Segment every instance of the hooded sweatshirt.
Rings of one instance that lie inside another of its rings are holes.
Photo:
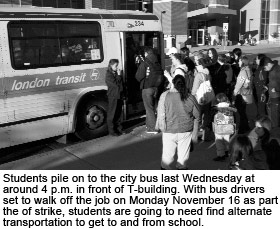
[[[141,63],[138,68],[135,76],[138,81],[139,83],[140,81],[140,89],[144,89],[149,88],[147,84],[146,84],[144,79],[146,78],[147,69],[149,66],[145,61]],[[158,63],[158,59],[157,59],[156,55],[152,54],[150,54],[146,56],[146,60],[147,58],[149,62],[153,64]]]

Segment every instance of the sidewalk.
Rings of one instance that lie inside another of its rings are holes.
[[[160,165],[162,149],[162,141],[161,134],[153,135],[145,133],[145,126],[141,126],[135,128],[132,132],[118,137],[107,136],[97,139],[80,143],[57,150],[37,155],[0,165],[0,170],[94,170],[98,169],[105,170],[156,170],[160,169]],[[195,145],[195,150],[191,153],[188,165],[189,169],[196,170],[212,170],[227,169],[228,162],[216,162],[212,160],[216,155],[214,142],[204,142],[202,141]]]

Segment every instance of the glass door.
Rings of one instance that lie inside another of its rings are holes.
[[[205,30],[203,29],[198,29],[197,32],[197,45],[205,45],[205,38],[204,40],[205,36]]]

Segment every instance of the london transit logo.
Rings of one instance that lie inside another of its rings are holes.
[[[90,74],[91,81],[92,80],[98,80],[100,75],[98,70],[97,69],[93,69]]]

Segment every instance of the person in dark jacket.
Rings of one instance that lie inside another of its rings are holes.
[[[119,60],[117,59],[112,59],[109,61],[109,65],[106,74],[106,78],[105,80],[108,87],[107,95],[108,97],[108,102],[107,121],[109,134],[113,136],[118,136],[122,134],[121,129],[122,128],[120,122],[121,118],[122,106],[123,86],[123,82],[120,69],[118,68]]]
[[[218,56],[217,63],[213,66],[214,67],[209,69],[213,70],[211,76],[211,71],[210,72],[211,78],[212,76],[212,81],[211,81],[213,89],[216,95],[220,93],[227,93],[228,84],[227,80],[228,76],[226,72],[229,68],[229,66],[225,64],[226,62],[226,58],[225,54],[219,54]]]
[[[144,49],[145,61],[144,61],[140,64],[136,73],[136,78],[140,83],[140,88],[142,91],[142,97],[144,105],[146,112],[146,123],[147,133],[154,134],[159,133],[155,130],[156,116],[156,101],[158,90],[158,88],[150,85],[151,79],[147,79],[150,77],[155,77],[150,75],[150,65],[157,65],[158,67],[159,63],[157,57],[154,53],[152,48],[150,47],[145,47]]]
[[[191,71],[194,75],[195,65],[195,64],[191,58],[189,57],[190,51],[187,47],[184,47],[180,49],[181,53],[182,51],[183,61],[188,68],[188,71]]]
[[[264,70],[268,72],[269,76],[269,80],[268,87],[267,86],[269,96],[268,107],[268,114],[271,120],[272,124],[272,128],[276,127],[280,127],[280,66],[269,58],[270,57],[264,57],[263,62]]]
[[[262,60],[265,56],[265,54],[258,54],[256,58],[256,68],[254,72],[253,73],[253,86],[256,96],[256,100],[258,113],[258,117],[260,117],[266,115],[266,109],[267,95],[265,95],[264,91],[264,87],[266,87],[268,83],[268,72],[264,71],[263,69],[263,65]]]

